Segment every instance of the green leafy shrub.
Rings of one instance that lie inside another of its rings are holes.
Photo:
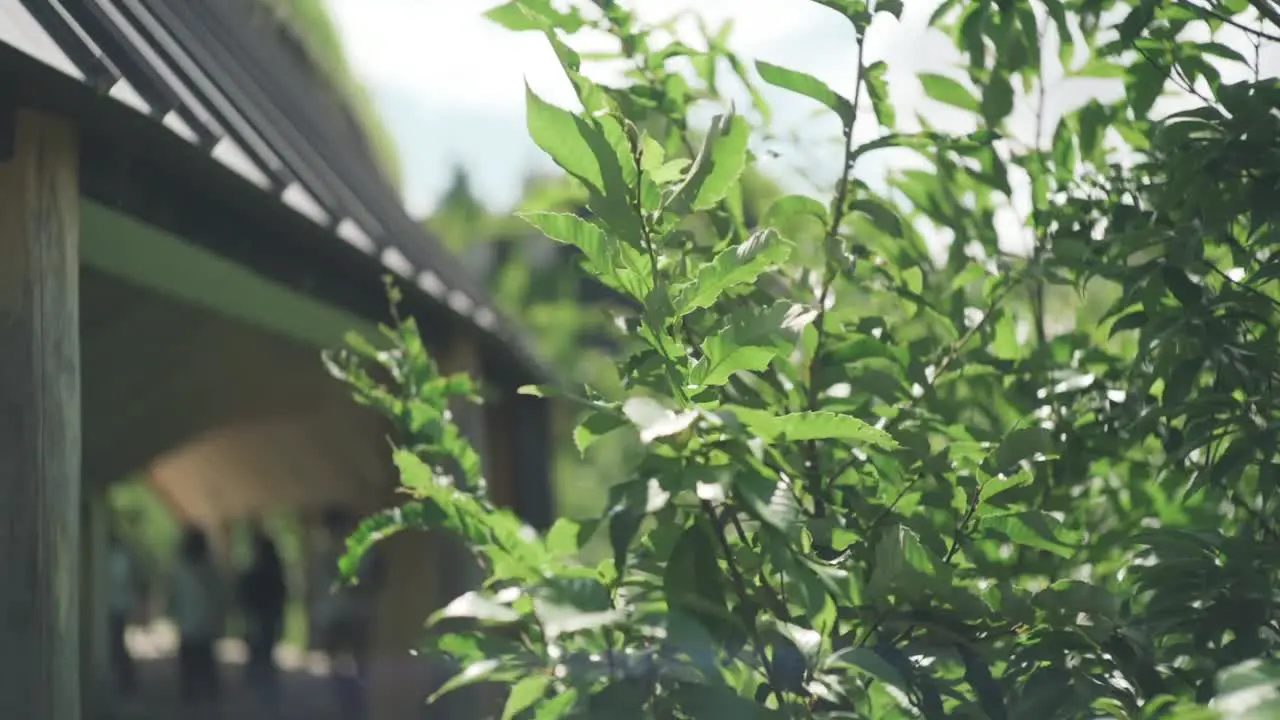
[[[703,133],[688,127],[691,104],[720,101],[716,72],[728,67],[759,96],[746,65],[715,36],[706,52],[672,41],[606,0],[587,10],[559,11],[543,0],[516,0],[489,13],[510,29],[545,33],[584,106],[574,114],[528,93],[529,134],[587,193],[587,216],[535,211],[523,217],[547,236],[580,249],[584,270],[642,308],[619,319],[627,345],[616,393],[590,387],[528,389],[567,397],[585,409],[573,439],[582,453],[607,433],[627,433],[644,448],[599,519],[561,520],[542,536],[487,500],[476,454],[448,418],[449,399],[474,393],[467,379],[439,375],[409,320],[388,331],[397,350],[382,354],[358,345],[331,366],[398,425],[396,460],[413,501],[368,520],[351,539],[348,569],[382,535],[410,528],[444,528],[462,537],[485,568],[484,582],[434,614],[428,645],[462,667],[436,695],[479,682],[510,686],[503,718],[795,718],[1276,717],[1280,688],[1275,668],[1280,541],[1274,518],[1277,362],[1276,215],[1280,90],[1246,55],[1188,34],[1231,30],[1255,41],[1271,33],[1269,0],[1203,5],[1142,1],[943,2],[931,22],[954,36],[967,61],[965,81],[929,73],[919,77],[928,98],[972,113],[980,130],[962,134],[899,126],[882,63],[864,56],[866,34],[902,13],[901,1],[823,0],[858,38],[852,98],[797,70],[756,63],[762,81],[816,100],[841,121],[845,162],[829,205],[799,194],[778,198],[754,224],[743,218],[741,181],[767,113],[722,112]],[[1123,77],[1124,97],[1071,109],[1046,132],[1045,68],[1071,76]],[[566,38],[586,29],[612,33],[632,70],[626,88],[592,83]],[[859,162],[887,149],[914,152],[930,169],[897,171],[883,189],[858,179]],[[1032,188],[1019,232],[1031,242],[1028,253],[1001,252],[996,212],[1011,205],[1018,184]],[[1183,84],[1198,105],[1155,120],[1151,108],[1163,89]],[[1020,140],[1009,121],[1018,102],[1034,106],[1036,137]],[[612,555],[594,566],[579,558],[585,541],[605,535]],[[938,263],[929,242],[941,227],[954,239]],[[854,133],[873,119],[880,132],[864,142]],[[1223,64],[1253,77],[1226,83]],[[671,70],[684,57],[694,72]]]

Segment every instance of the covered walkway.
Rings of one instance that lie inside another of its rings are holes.
[[[279,715],[269,713],[244,682],[244,659],[246,651],[240,640],[224,639],[218,648],[223,695],[220,703],[215,707],[195,709],[182,705],[178,695],[176,659],[176,637],[171,626],[162,621],[145,628],[132,628],[129,634],[129,647],[137,659],[138,691],[133,698],[119,702],[110,717],[117,720],[344,720],[338,710],[326,663],[322,655],[304,652],[284,645],[277,649],[277,662],[281,670],[281,698]],[[404,658],[405,663],[417,662],[411,658]],[[424,687],[421,692],[424,697],[429,689]]]

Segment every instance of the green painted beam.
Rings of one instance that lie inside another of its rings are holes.
[[[250,271],[207,250],[95,202],[81,200],[81,258],[84,263],[166,296],[191,303],[320,349],[339,347],[346,332],[355,331],[374,343],[384,337],[373,324],[341,309],[328,305]]]

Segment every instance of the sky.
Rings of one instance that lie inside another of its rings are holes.
[[[524,83],[547,100],[567,107],[577,102],[545,38],[537,33],[514,33],[485,20],[483,13],[498,3],[494,0],[328,0],[355,72],[370,90],[399,147],[406,173],[406,203],[413,214],[425,214],[448,185],[457,166],[465,168],[479,197],[494,210],[510,207],[518,198],[523,180],[530,172],[555,170],[550,160],[528,139],[524,116]],[[763,60],[813,74],[849,98],[856,75],[856,48],[851,25],[833,11],[805,0],[622,0],[645,20],[658,20],[695,8],[711,27],[732,19],[731,46],[749,60]],[[866,61],[886,60],[891,95],[903,130],[913,130],[913,118],[920,113],[941,130],[972,130],[972,118],[925,98],[915,74],[923,71],[943,73],[964,81],[959,55],[949,38],[925,25],[938,0],[906,0],[902,21],[877,14],[866,46]],[[803,128],[803,141],[774,160],[760,152],[762,169],[780,180],[788,190],[821,196],[828,191],[839,168],[838,121],[810,100],[771,88],[765,95],[773,106],[775,124],[783,133]],[[1115,97],[1123,90],[1118,82],[1058,77],[1046,82],[1045,131],[1051,133],[1060,115],[1096,97]],[[1009,133],[1030,142],[1037,134],[1033,98],[1019,97],[1009,124]],[[869,155],[858,173],[871,183],[911,158],[905,153],[890,151]],[[855,138],[864,141],[878,132],[870,112],[862,114]],[[588,69],[588,74],[603,82],[612,79],[608,69]],[[1264,64],[1280,68],[1280,56],[1270,50]],[[569,40],[580,52],[594,49],[588,44]]]
[[[402,153],[406,170],[406,202],[415,214],[427,211],[448,184],[456,164],[465,167],[479,196],[493,208],[509,207],[518,197],[522,180],[531,171],[553,169],[550,161],[528,140],[524,122],[524,82],[546,99],[564,106],[574,105],[573,94],[545,39],[536,33],[514,33],[488,22],[482,14],[496,3],[488,0],[328,0],[354,70],[370,90]],[[840,91],[851,91],[856,59],[851,25],[832,11],[805,0],[633,0],[631,5],[643,19],[657,20],[695,7],[711,27],[731,19],[734,25],[731,43],[742,55],[810,72]],[[922,43],[918,27],[875,27],[868,54],[889,59],[891,72],[903,74],[928,66],[943,67],[952,59],[948,41],[940,35]],[[840,128],[832,116],[814,120],[817,104],[776,91],[769,94],[778,124],[788,128],[804,123],[809,136],[823,141],[834,140]],[[825,143],[806,143],[809,152],[783,160],[783,165],[803,165],[823,179],[835,174]],[[905,26],[922,26],[931,3],[909,2]],[[799,175],[790,167],[778,167],[778,174]],[[907,96],[920,91],[899,82]],[[609,72],[599,71],[596,79],[609,80]],[[877,24],[898,25],[887,16]]]

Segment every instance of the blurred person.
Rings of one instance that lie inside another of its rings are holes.
[[[366,555],[358,573],[358,583],[352,587],[341,582],[338,563],[345,551],[347,536],[357,528],[354,516],[341,508],[330,508],[323,514],[324,546],[318,556],[320,566],[315,574],[317,594],[312,611],[322,650],[329,656],[332,669],[331,675],[343,717],[352,720],[364,717],[372,617],[380,578],[380,565],[372,554]]]
[[[180,697],[185,704],[216,702],[220,693],[220,681],[214,646],[223,631],[224,612],[220,579],[204,531],[190,526],[184,533],[174,570],[170,610],[179,632],[178,666]]]
[[[249,654],[245,672],[248,683],[273,708],[277,707],[279,676],[274,657],[274,650],[282,635],[287,591],[284,568],[275,544],[259,525],[253,529],[253,559],[249,568],[240,580],[239,598],[246,622],[246,638]]]
[[[118,692],[125,698],[132,697],[137,689],[137,674],[135,662],[127,646],[126,639],[127,627],[139,609],[141,577],[135,555],[116,529],[109,530],[108,567],[109,586],[108,603],[108,612],[110,639],[110,656]]]

